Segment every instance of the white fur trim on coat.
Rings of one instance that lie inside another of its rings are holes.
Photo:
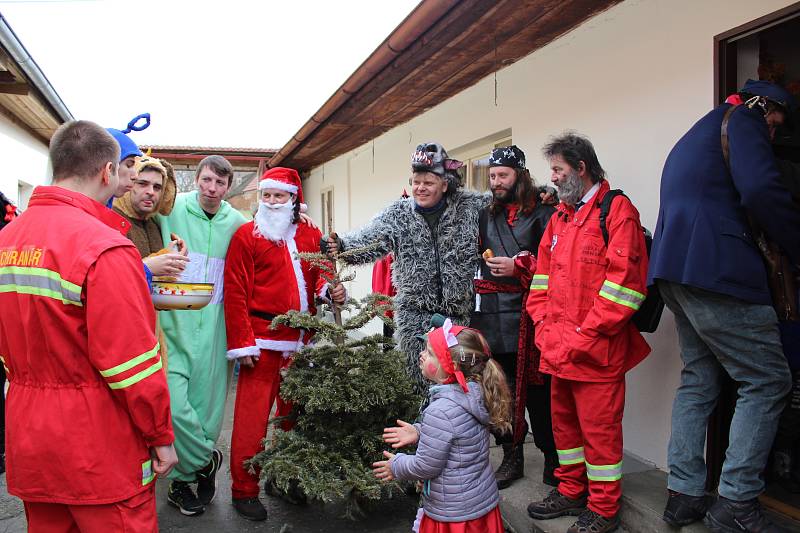
[[[261,349],[257,346],[248,346],[250,347],[245,347],[228,350],[226,354],[227,359],[231,360],[235,360],[239,358],[250,356],[254,356],[256,357],[260,356]]]
[[[327,292],[330,286],[329,282],[325,282],[322,286],[317,295],[320,299],[326,303],[330,303],[330,300],[328,296]]]
[[[295,274],[297,282],[299,298],[300,298],[300,312],[308,312],[308,299],[305,280],[302,270],[301,261],[294,256],[298,251],[295,239],[297,226],[293,224],[285,241]]]
[[[256,339],[256,346],[261,349],[282,352],[288,352],[293,353],[298,351],[305,345],[302,341],[302,333],[301,335],[301,339],[296,341],[262,339]]]
[[[332,303],[331,299],[329,298],[328,291],[331,285],[326,281],[321,288],[317,295],[322,301],[328,304]],[[348,298],[349,294],[345,286],[345,300]]]
[[[297,194],[298,190],[297,186],[269,178],[260,180],[259,185],[259,190],[270,188],[285,191],[293,194]]]

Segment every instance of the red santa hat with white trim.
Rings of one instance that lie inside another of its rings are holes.
[[[266,170],[260,179],[258,187],[260,191],[269,188],[286,191],[296,195],[296,201],[303,206],[304,202],[301,179],[297,171],[293,169],[284,167],[276,167]]]

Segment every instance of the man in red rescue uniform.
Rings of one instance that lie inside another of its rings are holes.
[[[137,249],[124,235],[129,222],[104,206],[118,185],[119,145],[105,130],[92,122],[77,121],[64,124],[54,135],[49,146],[54,185],[37,187],[24,214],[0,234],[0,306],[6,310],[0,317],[0,351],[10,379],[7,408],[7,481],[9,493],[23,499],[30,532],[62,532],[157,531],[154,478],[167,473],[177,462],[169,406],[169,396],[155,332],[155,316]]]
[[[600,203],[610,188],[592,145],[587,138],[573,133],[567,133],[553,140],[542,149],[552,168],[552,179],[561,201],[540,242],[537,265],[527,302],[527,309],[535,324],[535,341],[541,352],[540,371],[552,375],[551,404],[553,431],[560,465],[555,474],[561,483],[542,501],[530,503],[528,514],[535,519],[549,519],[564,515],[579,515],[578,520],[568,529],[568,533],[604,533],[617,529],[622,471],[622,424],[625,396],[625,373],[645,358],[651,349],[630,319],[645,299],[648,258],[638,212],[626,196],[620,195],[613,199],[606,222],[608,245],[602,235],[600,221]]]
[[[320,274],[319,269],[298,258],[297,252],[319,252],[320,230],[307,224],[299,224],[303,197],[300,175],[293,169],[278,167],[266,170],[259,182],[260,203],[253,221],[243,225],[234,233],[227,252],[224,276],[224,301],[229,359],[239,359],[240,368],[236,394],[231,450],[232,503],[237,512],[246,519],[258,521],[267,519],[267,511],[258,498],[259,490],[258,477],[249,472],[243,463],[262,450],[271,408],[278,398],[277,416],[287,416],[292,408],[278,397],[282,370],[290,365],[292,355],[310,340],[310,332],[282,326],[272,329],[271,324],[274,318],[291,310],[314,313],[315,296],[341,303],[345,301],[345,288],[340,284],[330,287]]]

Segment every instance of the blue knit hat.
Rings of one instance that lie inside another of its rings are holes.
[[[137,116],[128,123],[126,130],[120,130],[112,128],[107,128],[107,132],[112,135],[120,146],[120,162],[131,156],[137,156],[141,157],[143,154],[138,147],[126,134],[132,131],[141,131],[150,126],[150,113],[145,113]],[[136,124],[141,120],[145,120],[144,124],[140,126]]]
[[[764,80],[756,80],[748,79],[742,88],[738,93],[741,93],[764,97],[783,107],[788,111],[794,111],[797,107],[797,103],[793,96],[784,89],[778,85]]]

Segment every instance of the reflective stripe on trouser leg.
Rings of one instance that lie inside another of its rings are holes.
[[[584,444],[578,419],[573,393],[575,382],[558,378],[554,376],[551,380],[551,407],[553,435],[560,463],[554,474],[560,482],[558,489],[560,493],[569,498],[576,499],[585,496],[588,489],[584,456]]]
[[[557,449],[557,453],[560,465],[570,465],[577,464],[585,462],[584,451],[584,447],[580,447],[567,450],[563,450]]]
[[[587,476],[590,481],[616,481],[622,479],[622,462],[612,465],[593,465],[587,462],[586,461]]]
[[[625,382],[621,381],[593,383],[589,382],[575,383],[573,390],[583,439],[589,494],[588,508],[605,517],[611,517],[618,513],[622,490],[621,473],[623,449],[622,434],[622,424],[625,396]]]

